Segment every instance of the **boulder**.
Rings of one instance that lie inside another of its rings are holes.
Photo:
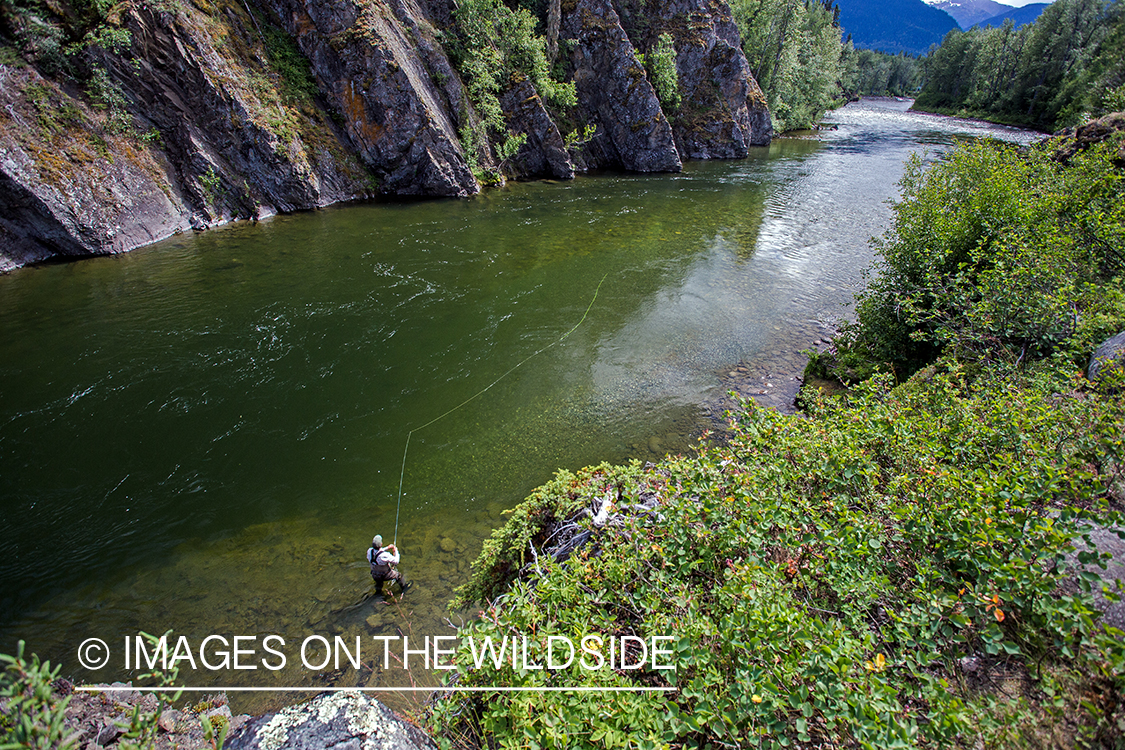
[[[1065,164],[1078,153],[1125,131],[1125,112],[1116,112],[1098,118],[1076,128],[1067,128],[1054,134],[1047,142],[1053,147],[1055,159]],[[1125,141],[1121,141],[1115,158],[1119,166],[1125,166]]]
[[[1095,382],[1103,379],[1109,371],[1122,372],[1122,361],[1125,356],[1125,330],[1102,343],[1095,351],[1090,360],[1087,371],[1088,379]]]
[[[326,748],[348,748],[352,750],[436,750],[437,746],[423,731],[399,718],[379,701],[359,692],[321,693],[308,702],[257,717],[247,722],[227,739],[227,750],[322,750]]]

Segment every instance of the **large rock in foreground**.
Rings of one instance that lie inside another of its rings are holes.
[[[1102,343],[1095,351],[1088,365],[1087,375],[1089,380],[1094,381],[1104,380],[1109,373],[1113,372],[1120,374],[1125,367],[1125,330]]]
[[[377,700],[359,692],[322,693],[311,701],[257,717],[246,723],[230,737],[226,745],[229,750],[323,750],[327,748],[346,748],[350,750],[437,750],[437,745],[418,728],[401,720]]]
[[[1076,128],[1067,128],[1054,134],[1049,141],[1054,148],[1054,158],[1065,164],[1078,153],[1113,137],[1117,134],[1125,131],[1125,112],[1115,112],[1090,121]],[[1119,145],[1116,157],[1119,166],[1125,166],[1125,141]]]

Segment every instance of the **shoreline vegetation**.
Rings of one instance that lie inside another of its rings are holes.
[[[675,636],[673,672],[529,671],[459,657],[458,686],[675,686],[664,695],[504,694],[487,703],[449,693],[431,706],[430,727],[445,747],[736,747],[1117,746],[1125,739],[1125,650],[1121,631],[1101,620],[1100,609],[1117,600],[1116,585],[1101,578],[1111,555],[1097,547],[1099,531],[1122,535],[1122,399],[1113,380],[1087,381],[1083,370],[1095,345],[1125,328],[1125,303],[1120,276],[1125,258],[1121,133],[1110,131],[1100,143],[1050,140],[1028,151],[990,143],[967,145],[929,169],[910,165],[891,229],[879,241],[878,275],[859,299],[857,322],[843,328],[831,353],[814,356],[808,372],[851,383],[845,397],[803,393],[804,415],[786,416],[743,400],[725,441],[654,465],[599,466],[560,474],[533,494],[487,542],[459,601],[481,608],[481,616],[462,630],[481,638],[518,634]]]
[[[1125,328],[1125,132],[1107,126],[1086,139],[1069,135],[1026,150],[995,143],[967,144],[934,165],[910,164],[868,288],[857,298],[857,321],[843,326],[829,351],[812,356],[807,373],[848,383],[845,395],[803,391],[800,414],[786,415],[741,399],[724,438],[659,462],[563,471],[532,494],[488,540],[458,598],[481,613],[460,632],[477,637],[536,636],[671,637],[673,670],[533,670],[482,663],[461,649],[451,685],[675,687],[672,693],[503,693],[489,698],[451,691],[436,697],[422,719],[439,746],[451,748],[925,747],[939,745],[1000,747],[1119,746],[1125,739],[1125,638],[1100,613],[1120,592],[1102,577],[1113,556],[1098,545],[1106,534],[1125,537],[1125,403],[1121,367],[1103,366],[1096,383],[1083,373],[1094,347]],[[7,659],[3,730],[64,738],[56,674]],[[159,712],[145,727],[159,733]]]
[[[1122,45],[1125,40],[1125,10],[1120,3],[1097,0],[1059,0],[1047,6],[1035,22],[1018,28],[1010,21],[998,27],[950,31],[939,45],[922,62],[924,83],[913,106],[919,111],[983,119],[1000,124],[1028,127],[1049,133],[1125,108],[1125,68],[1122,64]]]

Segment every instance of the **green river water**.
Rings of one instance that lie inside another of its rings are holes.
[[[872,256],[867,240],[885,228],[906,157],[917,150],[935,157],[961,136],[1030,140],[1018,131],[909,113],[902,102],[863,102],[828,115],[840,129],[778,140],[741,161],[688,163],[680,175],[589,175],[567,183],[521,183],[465,200],[347,206],[177,237],[126,255],[21,270],[0,278],[0,649],[11,654],[19,638],[80,682],[128,679],[120,646],[129,634],[173,630],[197,643],[208,635],[284,636],[291,659],[284,670],[184,671],[184,682],[200,686],[428,685],[439,679],[423,670],[380,669],[381,664],[311,671],[292,656],[305,636],[444,635],[467,612],[449,612],[448,603],[484,540],[509,509],[559,469],[686,450],[715,420],[731,387],[778,404],[790,396],[806,350],[828,334],[850,301]],[[413,434],[405,467],[398,541],[413,589],[397,605],[374,599],[364,554],[374,533],[395,537],[396,502],[407,434],[480,392],[520,362],[525,362],[474,400]],[[75,659],[80,643],[96,636],[114,653],[107,667],[87,671]],[[257,711],[293,698],[285,693],[235,695],[234,709]]]

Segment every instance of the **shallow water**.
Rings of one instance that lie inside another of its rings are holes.
[[[882,101],[851,105],[827,116],[840,129],[782,139],[738,162],[689,163],[679,175],[597,175],[566,182],[516,183],[469,200],[347,206],[178,237],[127,255],[25,269],[0,278],[0,508],[6,532],[0,539],[0,651],[11,653],[18,638],[83,682],[128,679],[120,653],[97,672],[79,667],[75,650],[88,637],[102,638],[118,653],[125,635],[171,629],[197,643],[207,635],[282,635],[291,654],[307,635],[449,634],[447,602],[500,514],[559,469],[683,450],[714,419],[714,406],[731,386],[769,401],[791,388],[803,356],[844,315],[872,255],[867,240],[885,228],[906,157],[917,150],[936,158],[959,138],[996,137],[1027,143],[1033,136],[1009,129],[904,112],[906,103]],[[437,682],[421,669],[305,670],[292,655],[286,669],[183,673],[191,685],[349,686]],[[403,488],[398,540],[413,588],[398,606],[363,597],[372,589],[363,555],[374,532],[393,539],[400,472]],[[260,710],[288,699],[284,694],[235,695],[235,710]]]

